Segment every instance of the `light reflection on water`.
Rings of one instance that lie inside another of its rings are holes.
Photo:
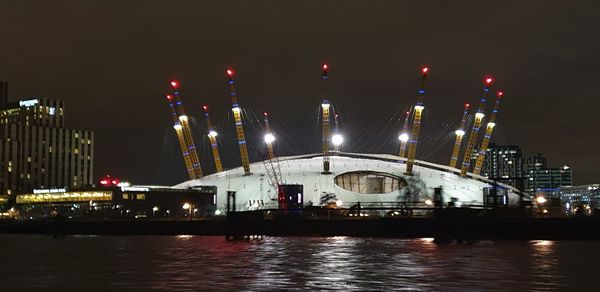
[[[469,245],[464,244],[437,245],[429,238],[408,240],[396,239],[338,237],[268,237],[258,241],[242,242],[228,242],[222,237],[182,236],[81,236],[58,239],[44,236],[0,235],[0,247],[3,252],[3,262],[0,266],[0,288],[11,290],[23,289],[88,290],[154,289],[175,290],[249,290],[258,291],[297,288],[312,290],[334,289],[353,290],[466,290],[471,291],[494,290],[522,290],[593,289],[594,272],[600,256],[596,255],[599,242],[508,241],[500,242],[484,241]]]

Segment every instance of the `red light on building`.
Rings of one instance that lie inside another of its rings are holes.
[[[470,106],[470,104],[469,103],[465,103],[465,107],[467,110]]]
[[[232,69],[228,68],[226,71],[226,74],[230,77],[233,75],[234,71]]]
[[[170,82],[170,85],[175,89],[179,87],[179,82],[174,80]]]
[[[503,95],[503,91],[498,91],[497,94],[498,97],[502,97]]]
[[[322,68],[324,69],[322,70],[328,70],[328,65],[327,64],[323,64]]]
[[[109,175],[107,175],[100,180],[100,185],[104,187],[116,186],[121,182],[120,179],[116,178],[113,178]]]
[[[208,110],[208,106],[207,105],[203,105],[202,107],[204,111],[207,111]]]
[[[172,95],[166,95],[166,97],[168,100],[172,100]]]
[[[429,70],[429,68],[427,67],[423,67],[421,71],[422,71],[422,74],[427,74]]]
[[[267,114],[269,113],[265,112],[262,114],[266,117],[269,115]]]
[[[484,83],[485,81],[485,84],[489,86],[493,81],[493,78],[491,77],[486,77]]]

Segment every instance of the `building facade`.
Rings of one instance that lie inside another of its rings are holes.
[[[53,217],[59,215],[69,218],[95,218],[99,219],[120,218],[163,218],[177,219],[203,217],[215,214],[216,206],[216,186],[201,186],[193,189],[155,186],[125,186],[121,187],[89,187],[69,189],[35,189],[32,193],[16,195],[15,216],[24,219]]]
[[[0,194],[7,196],[20,193],[27,193],[36,188],[51,188],[80,187],[93,184],[94,133],[90,131],[64,128],[64,102],[42,98],[36,98],[6,103],[0,110]]]
[[[483,169],[482,170],[482,175],[491,179],[500,181],[516,187],[523,190],[523,177],[524,179],[523,166],[522,151],[520,147],[513,145],[499,145],[491,144],[489,148],[486,151]]]
[[[523,163],[524,173],[526,177],[525,184],[525,192],[533,193],[539,190],[554,189],[564,186],[572,186],[572,170],[570,166],[552,167],[547,166],[547,159],[539,153],[538,154],[524,158]]]

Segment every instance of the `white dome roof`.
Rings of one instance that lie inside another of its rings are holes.
[[[405,175],[406,159],[386,154],[369,154],[337,153],[330,156],[330,174],[322,174],[323,166],[323,158],[321,154],[283,157],[279,158],[279,165],[283,182],[287,184],[303,184],[305,205],[309,201],[318,206],[324,193],[335,194],[336,198],[344,203],[344,207],[348,207],[355,202],[360,202],[364,206],[369,203],[403,201],[407,192],[411,193],[418,201],[423,202],[427,199],[433,199],[434,188],[442,187],[443,202],[449,202],[452,197],[464,204],[483,205],[483,188],[492,186],[492,182],[483,177],[470,174],[464,178],[458,175],[459,170],[445,166],[416,160],[412,176]],[[237,210],[250,210],[259,205],[265,208],[277,208],[277,193],[271,183],[265,168],[266,162],[251,163],[251,175],[245,176],[241,167],[209,175],[202,178],[181,183],[176,187],[217,186],[217,209],[225,210],[228,191],[236,191]],[[350,172],[367,173],[377,173],[385,177],[406,182],[406,187],[396,185],[394,189],[387,187],[387,193],[365,193],[338,186],[335,182],[337,176]],[[516,188],[502,184],[497,184],[508,190],[509,204],[517,204],[519,200]]]

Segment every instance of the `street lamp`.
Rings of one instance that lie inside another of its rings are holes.
[[[190,217],[190,221],[192,217],[192,208],[191,204],[190,204],[186,202],[186,203],[183,204],[182,208],[188,212]]]
[[[153,213],[153,216],[155,216],[157,211],[159,210],[159,207],[158,206],[154,206],[152,209]]]

